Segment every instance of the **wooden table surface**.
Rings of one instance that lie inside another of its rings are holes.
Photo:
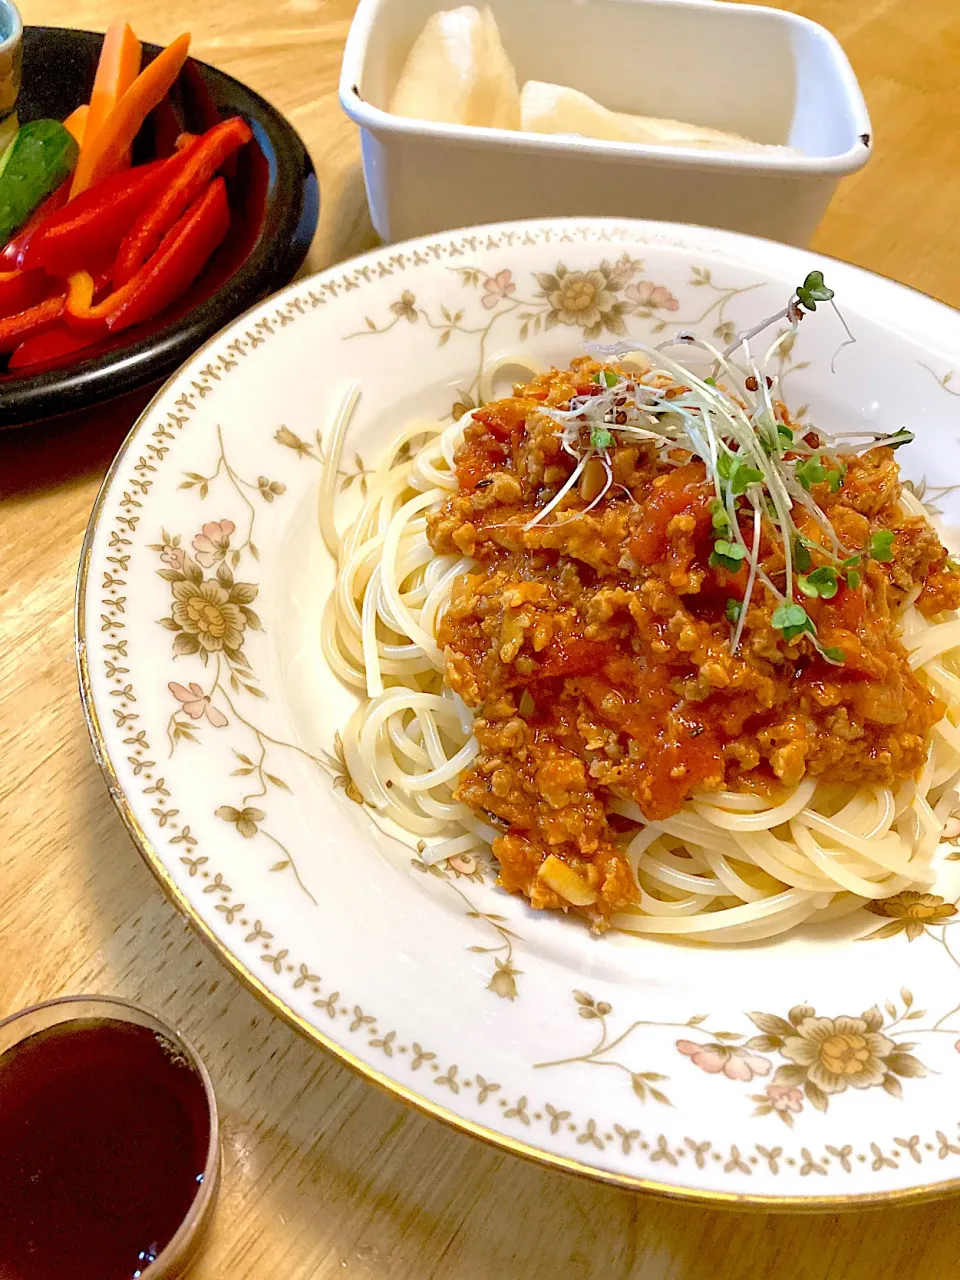
[[[958,1265],[960,1230],[954,1203],[817,1218],[726,1211],[658,1202],[536,1167],[470,1140],[400,1105],[312,1046],[261,1007],[219,964],[169,905],[125,833],[92,758],[80,711],[73,651],[72,603],[79,547],[100,479],[139,407],[129,403],[92,414],[81,426],[36,428],[0,438],[0,1015],[61,992],[103,991],[140,999],[186,1029],[209,1064],[221,1105],[225,1138],[225,1180],[212,1238],[196,1273],[203,1280],[294,1280],[307,1277],[387,1280],[638,1277],[644,1280],[830,1280],[943,1277]],[[786,6],[826,24],[843,42],[865,91],[877,146],[871,165],[842,186],[814,246],[960,305],[960,243],[956,230],[960,182],[960,5],[957,0],[794,0]],[[280,107],[302,133],[321,177],[324,210],[309,265],[316,270],[371,246],[355,129],[339,112],[336,81],[353,0],[218,0],[214,3],[84,0],[36,0],[24,6],[26,22],[102,28],[123,9],[144,40],[164,41],[190,27],[196,54],[241,78]]]

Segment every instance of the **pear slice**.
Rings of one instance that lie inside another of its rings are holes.
[[[757,143],[735,134],[673,120],[639,116],[610,111],[584,93],[563,86],[537,81],[527,81],[520,96],[521,130],[544,134],[573,134],[601,140],[727,151],[754,151],[791,153],[791,148]]]
[[[520,125],[520,100],[515,72],[501,42],[495,19],[488,7],[479,12],[473,5],[431,15],[407,56],[390,104],[390,112],[406,117],[472,126],[518,129]]]

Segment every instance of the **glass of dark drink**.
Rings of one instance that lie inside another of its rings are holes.
[[[184,1275],[197,1253],[214,1208],[220,1180],[220,1139],[215,1097],[207,1071],[187,1040],[148,1011],[115,997],[73,996],[45,1002],[0,1021],[0,1278],[7,1280],[165,1280]]]

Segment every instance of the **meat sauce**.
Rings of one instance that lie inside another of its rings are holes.
[[[584,358],[475,413],[456,459],[458,490],[427,523],[434,550],[469,555],[479,567],[458,581],[439,631],[448,682],[475,711],[480,754],[460,780],[458,796],[501,833],[494,843],[502,884],[540,907],[568,907],[574,898],[558,893],[542,870],[548,857],[576,872],[582,906],[596,929],[637,896],[618,838],[624,824],[614,805],[632,800],[650,821],[674,815],[695,792],[728,789],[774,795],[808,775],[857,784],[892,785],[920,771],[931,728],[945,709],[909,668],[895,615],[907,593],[919,588],[918,608],[929,616],[960,605],[960,576],[949,571],[946,553],[927,521],[903,514],[898,466],[888,447],[845,458],[844,484],[835,494],[825,481],[810,490],[846,546],[863,550],[879,529],[894,532],[892,561],[861,560],[859,585],[841,582],[833,599],[802,600],[824,646],[843,650],[842,667],[826,662],[802,636],[788,642],[770,623],[776,602],[759,587],[752,595],[739,651],[731,655],[727,601],[744,597],[748,569],[710,568],[713,490],[698,459],[661,460],[649,449],[620,445],[609,452],[615,486],[590,510],[589,473],[541,523],[525,528],[568,478],[576,462],[561,447],[560,427],[540,411],[588,390],[600,364]],[[783,551],[764,527],[759,558],[769,577],[784,580]],[[800,532],[816,541],[820,531],[802,509],[793,513]]]

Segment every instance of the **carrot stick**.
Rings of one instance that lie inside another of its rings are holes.
[[[75,196],[122,166],[124,156],[149,113],[162,99],[177,78],[189,52],[190,37],[188,33],[180,36],[159,54],[139,75],[118,101],[86,148],[82,149],[74,175],[71,196]]]
[[[138,76],[141,60],[141,45],[129,24],[117,22],[109,26],[104,39],[90,101],[90,112],[88,118],[88,135],[91,141],[102,126],[113,109]]]
[[[82,145],[89,118],[89,107],[85,104],[75,109],[64,121],[64,126],[74,138],[78,145]]]

